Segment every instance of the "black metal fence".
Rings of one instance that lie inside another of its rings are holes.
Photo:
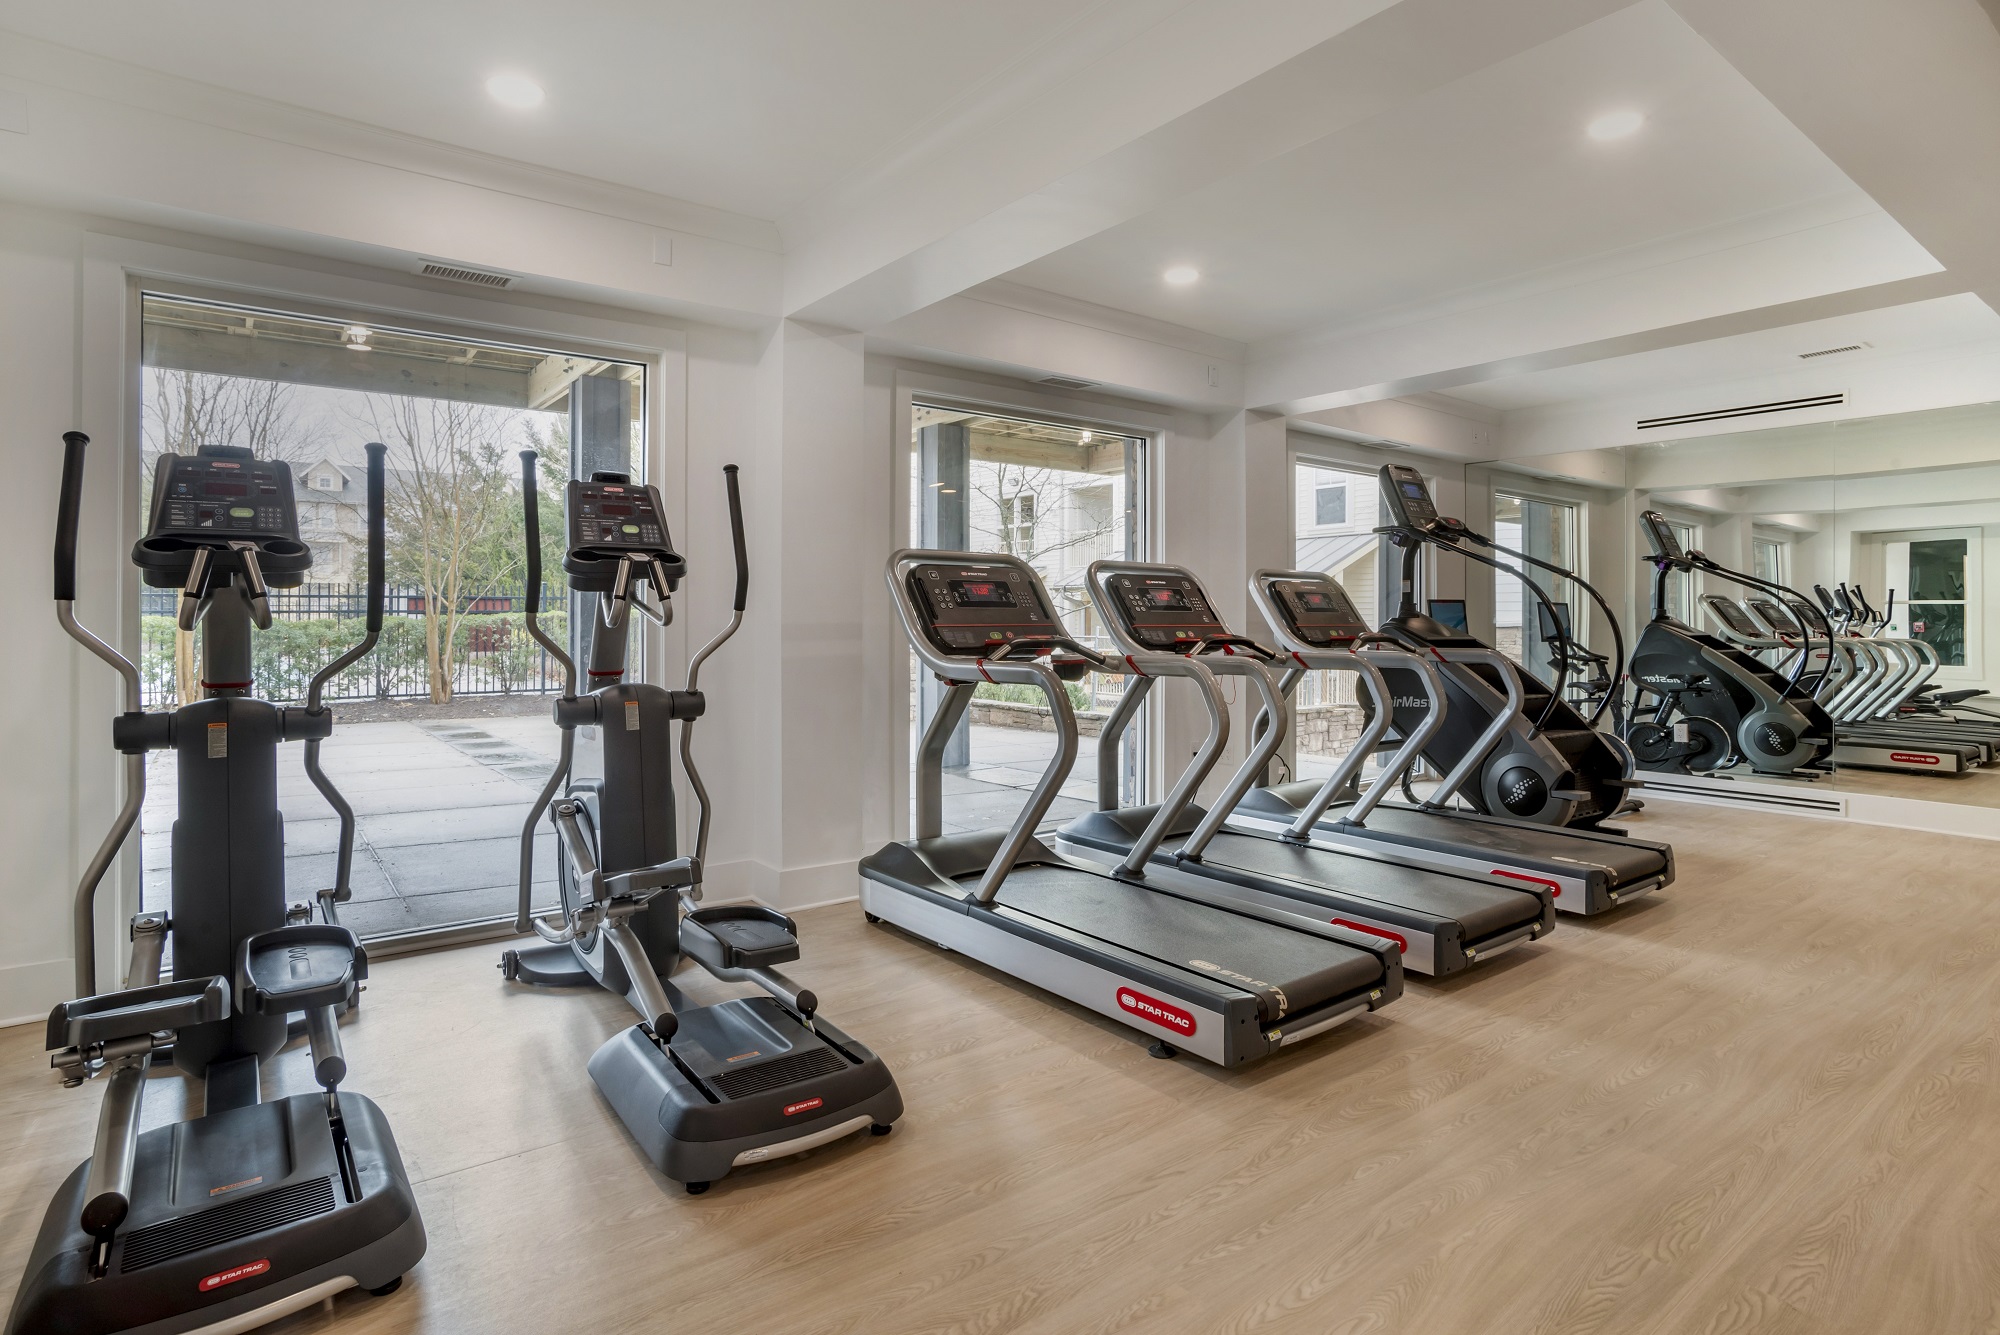
[[[366,592],[355,585],[323,583],[270,592],[273,625],[253,637],[255,687],[262,698],[289,703],[302,700],[312,675],[362,638]],[[517,588],[463,599],[453,631],[449,696],[551,693],[561,687],[561,670],[526,630],[523,591]],[[420,588],[392,588],[385,595],[383,632],[373,653],[328,682],[327,700],[431,698],[431,636],[444,634],[444,617],[426,617],[426,596]],[[176,662],[175,610],[179,590],[146,588],[142,592],[142,683],[148,708],[183,704]],[[543,586],[540,625],[558,644],[567,641],[567,589]]]

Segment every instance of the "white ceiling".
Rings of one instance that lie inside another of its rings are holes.
[[[500,0],[337,0],[331,5],[272,3],[268,0],[91,0],[86,5],[0,0],[0,28],[171,74],[420,137],[767,219],[776,218],[848,172],[881,156],[979,91],[981,82],[1014,74],[1059,43],[1065,30],[1111,0],[736,0],[598,0],[561,4]],[[526,73],[546,87],[548,101],[532,112],[509,111],[483,93],[485,79],[502,70]]]
[[[1639,269],[1658,262],[1661,248],[1735,244],[1760,221],[1783,228],[1786,215],[1878,212],[1858,187],[1659,0],[1647,0],[1377,117],[1016,270],[1011,280],[1251,343],[1310,328],[1350,324],[1387,312],[1471,299],[1488,290],[1565,285],[1582,262]],[[1604,111],[1637,108],[1649,119],[1640,134],[1608,144],[1588,140],[1582,127]],[[1889,258],[1916,274],[1936,266],[1899,228],[1890,231],[1907,254]],[[1193,264],[1204,276],[1192,288],[1168,288],[1159,275],[1173,264]],[[1851,257],[1876,282],[1883,255]],[[1835,263],[1826,275],[1827,291],[1853,285]]]
[[[1711,399],[1726,386],[1742,385],[1752,392],[1760,379],[1807,374],[1825,382],[1824,393],[1839,390],[1855,370],[1902,356],[1944,353],[1981,345],[2000,345],[2000,317],[1972,292],[1946,297],[1490,381],[1447,391],[1445,397],[1504,411],[1538,408],[1586,400],[1642,398],[1658,402],[1661,414],[1731,406]],[[1862,350],[1802,361],[1799,354],[1858,343],[1871,345]]]

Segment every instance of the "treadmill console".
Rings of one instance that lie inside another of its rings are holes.
[[[1778,635],[1795,637],[1800,635],[1802,631],[1793,611],[1767,599],[1751,598],[1749,602],[1750,608]]]
[[[1784,600],[1785,607],[1790,610],[1799,625],[1813,629],[1814,633],[1824,633],[1823,628],[1827,619],[1824,614],[1802,598],[1788,594]]]
[[[1426,530],[1438,522],[1439,514],[1426,482],[1419,470],[1406,465],[1391,464],[1382,466],[1380,473],[1381,488],[1396,526]]]
[[[1765,633],[1735,601],[1723,595],[1710,594],[1702,596],[1702,601],[1712,614],[1731,631],[1739,635],[1752,638],[1764,638]]]
[[[1110,574],[1104,581],[1112,606],[1131,638],[1149,649],[1184,653],[1200,642],[1231,633],[1214,611],[1200,584],[1190,572],[1165,567],[1157,574],[1126,572]]]
[[[1641,522],[1651,544],[1654,556],[1673,561],[1684,561],[1687,555],[1673,532],[1670,522],[1659,512],[1648,510],[1641,515]]]
[[[685,573],[685,560],[673,550],[658,487],[634,483],[623,474],[598,473],[588,480],[571,480],[566,489],[568,548],[563,562],[575,588],[586,591],[609,591],[619,560],[631,555],[642,563],[657,559],[664,565],[671,588]],[[637,573],[642,579],[651,573],[643,564]]]
[[[1044,604],[1037,583],[1018,570],[1005,565],[924,563],[913,568],[908,577],[912,601],[923,617],[922,629],[930,643],[941,653],[956,657],[984,657],[1009,641],[1066,636],[1068,632]]]
[[[1272,580],[1268,586],[1273,602],[1283,615],[1291,638],[1318,647],[1346,646],[1369,631],[1345,589],[1330,578]]]
[[[147,534],[134,547],[133,557],[149,585],[173,588],[185,578],[197,548],[228,550],[231,543],[249,543],[255,546],[261,574],[272,587],[296,587],[312,564],[311,550],[300,540],[290,467],[281,461],[257,459],[247,447],[205,446],[192,455],[164,454],[157,459]],[[215,568],[230,568],[224,559]]]

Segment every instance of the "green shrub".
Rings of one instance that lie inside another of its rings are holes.
[[[1047,700],[1041,688],[1021,683],[981,683],[975,688],[974,699],[979,700],[991,700],[1047,708]],[[1081,712],[1089,708],[1089,694],[1078,682],[1064,682],[1065,690],[1074,711]]]

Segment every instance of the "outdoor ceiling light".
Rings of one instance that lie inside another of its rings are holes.
[[[1610,141],[1626,137],[1638,131],[1646,121],[1644,115],[1636,110],[1622,110],[1603,115],[1591,121],[1586,128],[1587,135],[1595,141]]]
[[[1199,271],[1191,265],[1177,265],[1167,269],[1162,276],[1166,283],[1176,286],[1185,286],[1195,283],[1200,277]]]
[[[343,341],[350,350],[363,351],[370,351],[367,341],[371,332],[367,327],[355,325],[346,327],[343,331]]]
[[[533,79],[519,73],[501,73],[490,77],[486,82],[485,87],[490,96],[504,105],[518,109],[531,109],[541,104],[545,96],[543,88]]]

